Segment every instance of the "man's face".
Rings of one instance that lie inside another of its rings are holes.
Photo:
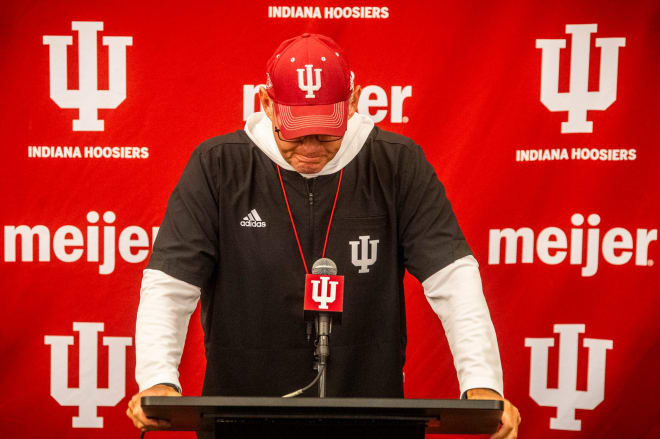
[[[304,174],[314,174],[320,172],[328,162],[334,158],[341,145],[342,139],[329,142],[320,142],[317,136],[303,136],[299,141],[293,142],[282,141],[276,134],[275,138],[282,157],[298,172]]]
[[[299,139],[295,142],[289,142],[281,140],[277,134],[273,132],[274,138],[282,156],[297,172],[304,174],[314,174],[320,172],[328,162],[332,160],[338,151],[341,145],[342,139],[329,142],[320,142],[317,136],[305,136]],[[259,92],[261,103],[264,111],[271,121],[275,128],[277,124],[275,117],[273,102],[268,95],[265,89],[262,87]],[[349,101],[348,119],[357,111],[357,103],[362,89],[358,85],[353,92]]]

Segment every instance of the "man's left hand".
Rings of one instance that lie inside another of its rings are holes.
[[[504,407],[501,419],[501,425],[497,432],[492,435],[490,439],[513,439],[517,438],[518,432],[518,427],[521,421],[521,417],[517,408],[507,400],[494,391],[489,389],[471,389],[467,391],[467,399],[500,400],[504,401]]]

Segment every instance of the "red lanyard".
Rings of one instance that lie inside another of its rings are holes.
[[[288,200],[279,165],[278,164],[277,168],[282,190],[294,233],[297,243],[304,268],[306,273],[309,274],[309,270],[308,270],[301,245]],[[326,248],[336,205],[343,174],[343,168],[339,175],[339,179],[336,193],[327,229],[322,255],[321,257],[325,257]]]

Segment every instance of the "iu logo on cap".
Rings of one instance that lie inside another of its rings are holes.
[[[336,275],[321,275],[310,274],[306,275],[305,290],[304,311],[311,311],[338,312],[343,312],[343,287],[344,277]]]
[[[304,69],[296,69],[298,73],[298,85],[301,90],[307,92],[304,98],[315,98],[314,91],[318,91],[321,87],[321,78],[320,74],[322,69],[318,68],[314,69],[312,64],[306,64]],[[306,72],[306,83],[302,72]],[[313,78],[312,68],[314,70],[315,76]]]

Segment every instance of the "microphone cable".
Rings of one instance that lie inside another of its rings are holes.
[[[300,389],[290,393],[282,396],[282,398],[288,398],[297,396],[303,393],[303,392],[307,390],[317,383],[317,382],[320,378],[325,368],[325,365],[320,365],[316,376],[313,381],[306,386]]]

